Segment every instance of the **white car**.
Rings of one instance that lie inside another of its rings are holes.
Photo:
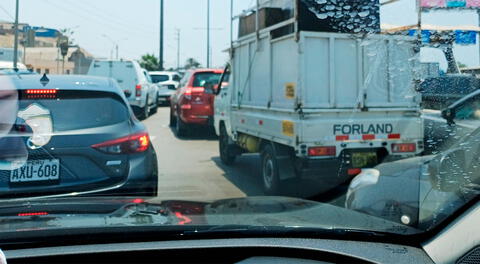
[[[171,84],[176,86],[174,87],[178,87],[178,85],[181,79],[181,75],[177,72],[161,71],[151,71],[149,73],[152,79],[153,83],[154,83],[162,85],[166,85]]]
[[[9,61],[0,61],[0,70],[9,70],[14,69],[13,62]],[[27,68],[24,64],[20,63],[17,63],[17,68],[20,70],[27,70]]]
[[[158,106],[158,86],[153,83],[151,78],[147,71],[140,66],[138,62],[130,60],[120,60],[116,61],[106,60],[96,60],[92,62],[87,75],[109,77],[117,81],[119,85],[124,92],[131,106],[138,118],[142,120],[148,118],[149,115],[157,112]]]

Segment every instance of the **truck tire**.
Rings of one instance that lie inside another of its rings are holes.
[[[188,128],[186,124],[182,121],[179,115],[177,114],[176,120],[175,123],[175,130],[177,137],[182,137],[186,136],[188,132]]]
[[[279,166],[278,161],[275,152],[271,144],[266,144],[263,148],[261,152],[262,179],[263,190],[266,195],[278,195],[280,187]]]
[[[150,108],[149,110],[148,100],[148,96],[146,102],[146,103],[144,107],[143,108],[139,108],[139,113],[138,118],[141,120],[146,120],[149,116]]]
[[[158,111],[158,95],[154,101],[153,107],[150,112],[151,115],[156,114]]]
[[[229,137],[225,127],[222,123],[220,127],[219,144],[219,150],[220,156],[222,163],[228,166],[233,165],[235,161],[236,157],[236,156],[232,151],[232,146],[229,141]]]

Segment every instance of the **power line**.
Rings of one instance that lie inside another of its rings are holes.
[[[49,0],[43,0],[46,2],[55,7],[64,11],[78,15],[78,16],[88,20],[93,19],[95,19],[101,23],[102,23],[102,25],[114,30],[134,35],[140,36],[144,36],[149,38],[151,37],[151,33],[142,33],[136,30],[128,30],[127,28],[120,26],[113,22],[113,23],[107,20],[105,20],[105,18],[90,14],[89,15],[85,15],[81,13],[77,12],[77,10],[70,7],[65,7],[57,4],[60,2],[54,3]]]
[[[4,12],[8,17],[12,19],[12,20],[8,22],[13,22],[15,19],[4,7],[0,5],[0,8],[3,12],[4,10]]]
[[[97,17],[101,17],[103,21],[107,20],[113,24],[118,25],[120,25],[125,28],[129,28],[133,31],[142,31],[146,34],[151,34],[155,32],[153,31],[144,30],[144,28],[148,28],[152,26],[147,26],[142,24],[138,24],[140,25],[139,27],[133,26],[129,23],[124,20],[118,19],[114,17],[110,14],[107,16],[105,16],[105,12],[99,11],[102,9],[96,8],[92,5],[81,5],[76,2],[69,0],[70,5],[74,6],[77,8],[90,15],[93,15]]]

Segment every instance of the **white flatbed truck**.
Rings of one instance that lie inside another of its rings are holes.
[[[415,39],[410,37],[376,34],[361,35],[300,31],[273,39],[271,32],[281,26],[274,25],[243,37],[233,42],[230,51],[230,62],[217,90],[215,105],[214,125],[219,138],[219,151],[222,162],[231,166],[238,155],[245,153],[260,153],[263,188],[266,194],[272,195],[279,194],[284,180],[294,177],[318,179],[318,191],[322,192],[346,182],[365,168],[372,167],[386,160],[411,157],[420,154],[423,150],[424,128],[420,113],[421,96],[416,90],[415,71],[419,65]]]

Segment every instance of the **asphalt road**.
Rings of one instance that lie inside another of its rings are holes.
[[[261,181],[260,160],[258,154],[243,155],[237,159],[236,163],[230,167],[223,165],[220,160],[218,150],[218,140],[213,131],[208,129],[195,128],[191,136],[183,138],[177,138],[174,132],[169,126],[169,107],[161,107],[159,111],[144,122],[148,129],[152,141],[157,153],[159,164],[159,200],[168,200],[214,201],[219,199],[238,198],[249,196],[264,196]],[[285,187],[281,196],[290,196],[299,197],[309,189],[315,188],[319,185],[310,181],[293,179],[283,183]],[[341,197],[332,202],[341,205]]]

